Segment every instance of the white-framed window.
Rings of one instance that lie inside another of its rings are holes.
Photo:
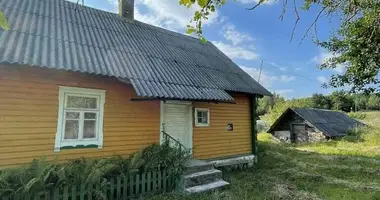
[[[73,147],[82,146],[84,147],[96,145],[99,149],[103,147],[103,120],[105,97],[105,90],[59,86],[59,105],[57,129],[54,151],[59,151],[64,147]]]
[[[210,122],[210,114],[209,109],[203,108],[195,108],[195,115],[194,113],[195,119],[195,126],[198,127],[205,127],[209,126]]]

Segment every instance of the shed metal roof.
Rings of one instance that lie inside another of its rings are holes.
[[[276,129],[277,125],[281,124],[282,119],[283,120],[287,113],[292,111],[308,122],[308,123],[316,128],[327,136],[332,137],[337,137],[346,135],[347,132],[353,128],[364,125],[363,123],[355,119],[350,117],[344,113],[339,111],[326,110],[322,109],[308,108],[290,108],[284,112],[282,116],[277,119],[268,132],[270,132]]]
[[[138,95],[142,97],[152,97],[227,101],[234,100],[226,91],[265,95],[271,95],[269,91],[265,89],[211,43],[203,44],[197,39],[140,22],[123,18],[116,14],[84,6],[80,6],[75,9],[76,4],[62,0],[0,0],[0,9],[6,14],[10,27],[10,31],[0,30],[0,63],[7,64],[20,64],[104,75],[130,80]]]

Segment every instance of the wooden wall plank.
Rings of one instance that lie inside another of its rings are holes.
[[[236,99],[236,104],[223,104],[205,103],[197,102],[193,104],[193,108],[208,108],[210,111],[210,127],[197,127],[193,126],[193,139],[194,149],[193,153],[195,158],[200,159],[206,159],[231,156],[236,155],[247,154],[251,152],[251,128],[249,108],[249,99],[247,95],[235,94],[232,96]],[[232,123],[234,127],[234,131],[227,131],[227,124]],[[194,109],[193,111],[193,119],[194,117]]]
[[[28,163],[35,158],[45,157],[51,160],[65,161],[82,157],[97,158],[118,155],[127,156],[140,149],[150,144],[159,142],[160,101],[134,102],[129,99],[137,97],[132,87],[113,78],[56,70],[19,66],[1,66],[0,67],[0,167],[8,167]],[[57,153],[53,152],[54,146],[58,114],[58,86],[67,86],[102,89],[107,90],[104,117],[104,149],[77,149],[63,150]]]

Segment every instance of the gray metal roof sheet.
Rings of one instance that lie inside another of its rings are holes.
[[[10,31],[0,30],[0,63],[20,64],[97,74],[116,77],[131,80],[133,86],[139,95],[145,96],[168,98],[178,94],[175,98],[225,100],[232,98],[225,91],[230,91],[264,95],[272,95],[268,91],[253,79],[211,43],[203,44],[197,39],[140,22],[123,18],[116,14],[107,12],[84,6],[80,6],[75,9],[76,4],[62,0],[0,0],[0,9],[6,14],[10,27]],[[169,95],[168,88],[176,91]],[[136,87],[143,86],[144,91]],[[155,93],[148,92],[155,89]]]

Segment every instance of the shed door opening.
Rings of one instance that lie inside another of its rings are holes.
[[[301,142],[299,143],[307,142],[308,140],[308,135],[306,131],[306,127],[305,124],[292,124],[292,142]]]

